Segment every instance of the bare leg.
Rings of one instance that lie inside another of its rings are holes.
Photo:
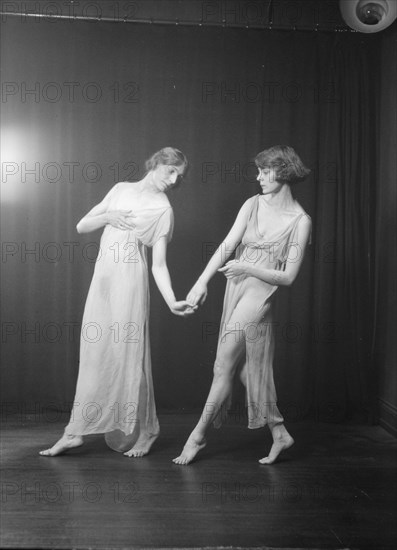
[[[83,437],[81,436],[70,435],[65,432],[61,438],[50,448],[39,452],[40,455],[45,456],[53,457],[64,453],[68,451],[73,448],[80,447],[83,443]]]
[[[201,418],[190,435],[182,451],[181,455],[172,460],[175,464],[186,465],[193,461],[198,452],[205,447],[206,443],[205,435],[208,428],[218,414],[223,403],[231,391],[233,378],[236,366],[245,346],[244,337],[237,334],[237,339],[234,333],[233,338],[234,342],[226,343],[220,347],[214,367],[214,372],[213,381],[210,390]],[[242,348],[241,344],[241,339],[244,344]]]
[[[270,452],[268,456],[259,460],[260,463],[269,465],[274,463],[277,459],[280,453],[285,450],[291,447],[294,443],[293,439],[287,431],[284,424],[268,424],[271,431],[273,439],[273,444],[271,448]]]
[[[172,460],[175,464],[186,465],[190,463],[201,449],[205,447],[206,443],[205,435],[208,428],[213,421],[220,410],[221,406],[231,389],[232,379],[232,373],[222,372],[215,364],[213,381],[201,418],[190,435],[186,443],[180,456]]]

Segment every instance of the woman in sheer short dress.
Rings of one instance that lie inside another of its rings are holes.
[[[149,336],[149,292],[147,248],[152,247],[152,271],[156,284],[172,313],[185,317],[195,310],[184,301],[176,301],[173,291],[166,261],[166,250],[173,231],[173,212],[165,192],[174,186],[183,175],[187,166],[187,159],[179,150],[167,147],[154,154],[146,163],[147,173],[142,180],[135,182],[120,182],[113,187],[100,204],[94,207],[77,225],[78,233],[87,233],[104,227],[93,277],[87,299],[82,323],[79,372],[75,398],[69,422],[61,439],[50,448],[39,453],[45,456],[54,456],[81,445],[85,435],[104,433],[108,446],[130,457],[140,457],[148,453],[159,432],[153,390]]]
[[[264,464],[272,464],[281,452],[290,447],[294,442],[284,425],[282,416],[277,407],[272,365],[274,348],[272,331],[271,298],[279,285],[288,286],[292,284],[299,271],[311,231],[311,220],[291,194],[291,185],[303,180],[310,172],[292,148],[287,146],[275,146],[258,154],[255,160],[259,173],[257,178],[262,189],[262,193],[250,198],[243,204],[230,231],[209,262],[188,295],[187,300],[194,306],[203,302],[207,294],[207,284],[218,270],[227,277],[227,283],[212,385],[201,417],[186,443],[180,456],[174,459],[175,464],[188,465],[206,444],[205,435],[211,422],[218,428],[230,404],[233,378],[237,369],[241,366],[240,377],[246,389],[249,428],[258,428],[269,425],[273,439],[273,445],[268,456],[259,461]],[[223,265],[236,248],[235,258]]]

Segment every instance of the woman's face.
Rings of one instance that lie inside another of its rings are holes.
[[[261,186],[262,190],[262,194],[267,195],[265,194],[275,193],[279,191],[283,185],[283,184],[276,181],[276,171],[269,167],[261,168],[257,167],[259,172],[257,178]]]
[[[176,183],[179,177],[183,176],[184,170],[184,166],[180,166],[166,165],[160,164],[153,172],[153,181],[155,186],[159,191],[164,192],[173,187]]]

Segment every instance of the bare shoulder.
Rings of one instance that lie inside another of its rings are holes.
[[[312,226],[312,222],[310,217],[304,210],[301,214],[297,224],[297,238],[300,242],[305,244],[311,242]]]
[[[243,204],[240,209],[240,212],[248,212],[252,209],[253,205],[256,201],[257,200],[259,195],[257,194],[247,199]]]
[[[309,215],[297,201],[295,201],[295,209],[296,214],[300,216],[299,224],[302,224],[302,226],[307,225],[311,225],[311,218]]]
[[[303,211],[301,214],[301,217],[299,221],[299,225],[302,227],[306,227],[311,228],[312,224],[312,222],[311,218],[307,213]]]
[[[247,205],[248,206],[252,206],[252,205],[260,196],[261,195],[257,194],[253,196],[248,198],[243,204],[243,206]]]
[[[255,196],[250,198],[246,200],[240,208],[237,216],[236,221],[246,224],[250,216],[254,206],[254,204],[256,200],[258,195]]]

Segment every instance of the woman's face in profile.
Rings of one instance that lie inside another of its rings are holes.
[[[183,175],[184,171],[184,167],[180,166],[166,165],[160,164],[153,172],[153,178],[156,188],[160,191],[164,192],[173,187],[176,183],[178,179]]]
[[[277,174],[274,169],[269,167],[261,168],[258,167],[258,174],[257,179],[262,189],[262,194],[267,194],[276,192],[280,190],[283,184],[276,181]]]

